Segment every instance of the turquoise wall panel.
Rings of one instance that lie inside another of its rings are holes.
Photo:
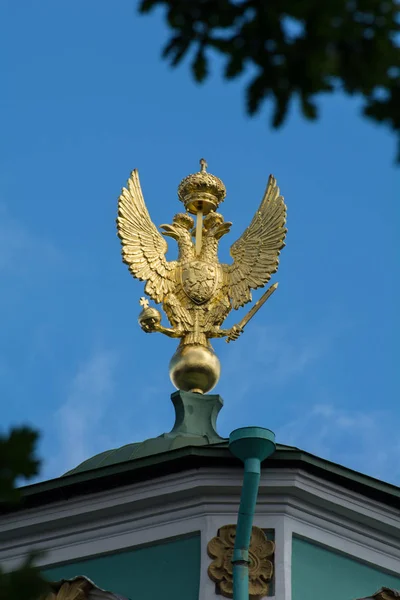
[[[292,600],[351,600],[368,596],[383,586],[400,590],[400,573],[398,577],[388,574],[383,571],[301,539],[294,537],[292,549]]]
[[[200,534],[137,548],[123,552],[106,555],[50,568],[44,571],[44,575],[49,579],[55,581],[65,578],[70,578],[80,575],[86,576],[101,588],[115,592],[134,600],[153,600],[158,597],[167,600],[198,600],[200,571]]]

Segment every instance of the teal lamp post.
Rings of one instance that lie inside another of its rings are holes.
[[[229,436],[229,448],[233,455],[240,459],[244,464],[244,477],[241,496],[232,562],[233,566],[233,600],[248,600],[249,596],[249,548],[251,537],[253,521],[257,498],[260,478],[260,463],[275,451],[275,434],[267,429],[256,427],[248,427],[234,430]]]

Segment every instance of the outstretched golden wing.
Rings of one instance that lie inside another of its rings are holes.
[[[165,257],[167,249],[167,243],[151,220],[144,201],[137,170],[133,170],[128,181],[127,189],[123,187],[118,203],[117,231],[121,241],[123,261],[127,264],[132,275],[141,280],[146,281],[145,292],[157,303],[162,302],[167,293],[173,289],[173,280],[176,261],[168,262]]]
[[[286,207],[274,177],[270,175],[265,193],[259,208],[249,226],[242,235],[231,247],[230,253],[234,261],[232,265],[223,265],[225,280],[229,290],[229,295],[233,308],[237,309],[251,300],[251,289],[256,289],[265,285],[277,270],[279,262],[278,258],[281,250],[285,246],[284,241],[287,231],[285,227],[286,219]]]

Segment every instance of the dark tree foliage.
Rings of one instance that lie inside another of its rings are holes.
[[[208,50],[215,50],[226,56],[225,77],[231,79],[242,73],[250,65],[256,68],[256,73],[247,88],[247,110],[250,115],[256,113],[265,99],[270,98],[274,103],[272,126],[280,127],[287,115],[290,102],[297,97],[300,102],[303,115],[308,119],[315,119],[318,115],[316,99],[319,94],[340,90],[363,98],[363,114],[378,122],[386,123],[396,134],[400,136],[400,49],[398,44],[400,33],[400,3],[390,0],[140,0],[139,10],[145,14],[159,4],[167,7],[167,18],[172,34],[162,53],[174,67],[191,51],[193,58],[191,66],[194,78],[200,83],[207,77],[209,70]]]
[[[25,427],[13,429],[8,435],[0,435],[0,508],[8,508],[13,504],[17,504],[21,499],[20,491],[17,487],[18,480],[22,478],[29,479],[38,474],[40,464],[35,455],[35,448],[38,434],[30,429]],[[33,564],[40,554],[32,551],[19,568],[11,572],[4,572],[0,564],[0,600],[37,600],[39,596],[47,591],[47,584]]]

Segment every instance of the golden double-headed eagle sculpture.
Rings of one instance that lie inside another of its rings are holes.
[[[119,198],[117,227],[122,246],[123,259],[134,277],[146,282],[145,293],[157,303],[161,303],[171,327],[161,325],[161,313],[154,307],[150,307],[147,298],[140,299],[143,309],[139,317],[139,325],[146,333],[159,332],[181,341],[170,363],[170,378],[177,389],[205,394],[214,387],[220,376],[220,363],[210,343],[211,338],[227,337],[227,341],[236,340],[245,325],[276,288],[278,284],[272,285],[240,323],[229,329],[221,328],[231,310],[240,308],[252,299],[251,290],[263,287],[278,269],[280,251],[283,247],[286,233],[286,207],[274,177],[270,176],[262,201],[249,226],[231,248],[232,264],[221,264],[218,258],[218,247],[220,239],[229,232],[232,224],[216,211],[226,195],[225,186],[219,178],[207,172],[205,159],[200,160],[200,171],[183,179],[178,188],[178,195],[187,212],[175,214],[171,224],[160,225],[162,235],[152,221],[144,201],[137,170],[133,171]],[[167,243],[163,235],[175,239],[178,245],[178,259],[172,262],[166,259]],[[196,216],[196,225],[191,214]]]

